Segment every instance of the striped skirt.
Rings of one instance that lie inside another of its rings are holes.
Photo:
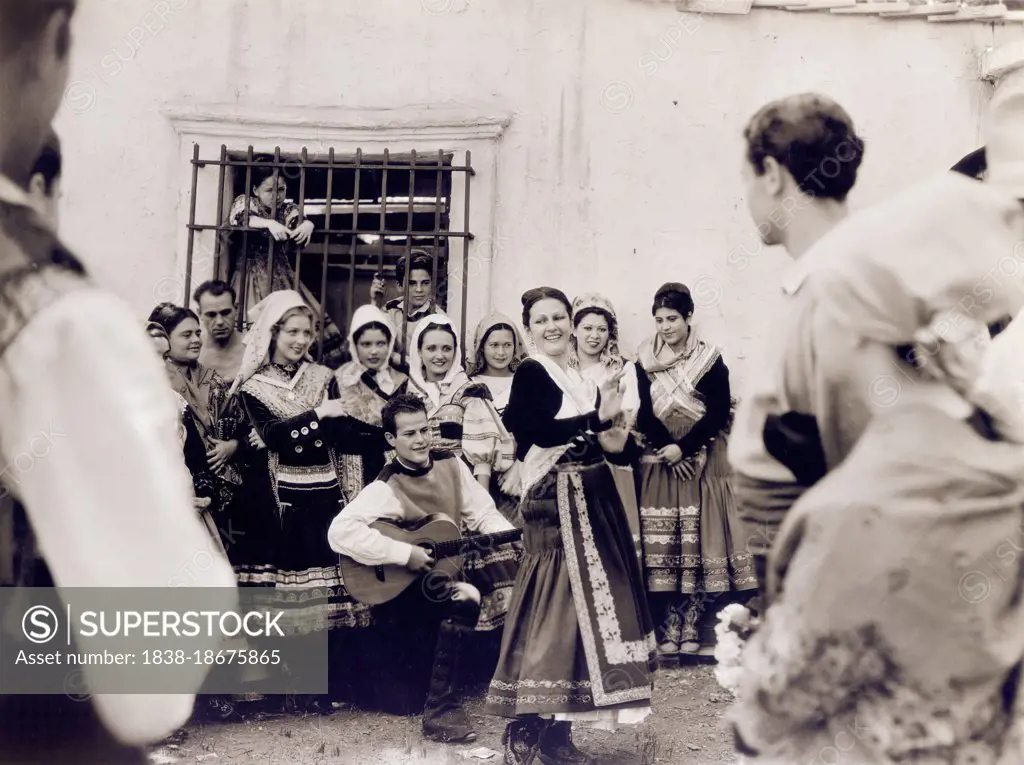
[[[744,529],[738,516],[732,495],[725,437],[720,437],[708,447],[706,462],[692,479],[682,482],[666,464],[650,454],[643,457],[640,508],[645,576],[648,591],[681,593],[741,591],[755,589],[757,584],[751,553],[746,549]]]

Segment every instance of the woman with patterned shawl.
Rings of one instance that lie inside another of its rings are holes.
[[[499,511],[517,527],[522,528],[522,520],[518,510],[519,498],[513,494],[518,471],[514,470],[515,462],[515,442],[510,434],[498,432],[494,427],[490,411],[473,408],[464,417],[462,449],[473,467],[479,481],[489,489]],[[486,385],[490,393],[494,410],[501,416],[508,404],[514,372],[526,354],[525,343],[514,321],[502,313],[491,313],[478,323],[473,340],[474,355],[470,362],[469,379]]]
[[[911,763],[1020,763],[1024,744],[1021,734],[1021,672],[1024,659],[1024,568],[1024,414],[1019,393],[1024,382],[1024,320],[1020,315],[992,342],[985,322],[1020,307],[1019,279],[1012,277],[990,288],[990,303],[965,308],[962,299],[991,266],[972,248],[933,242],[896,258],[886,249],[856,252],[811,284],[820,312],[854,335],[865,361],[872,365],[877,351],[887,351],[890,368],[901,372],[899,395],[876,409],[846,459],[804,493],[787,514],[769,559],[768,584],[771,604],[742,654],[742,678],[732,716],[739,746],[756,764],[838,761],[852,765]]]
[[[196,507],[204,524],[219,550],[227,557],[220,534],[211,514],[215,500],[218,500],[218,478],[209,468],[205,442],[202,435],[202,427],[193,410],[181,394],[172,388],[177,406],[179,418],[177,431],[186,465],[192,478],[196,502]],[[170,349],[170,343],[167,333],[161,324],[151,321],[145,327],[147,334],[151,337],[162,360],[166,362]]]
[[[196,509],[212,540],[211,552],[219,552],[225,560],[229,559],[222,534],[215,520],[215,514],[222,509],[223,480],[210,468],[203,424],[189,403],[175,388],[180,381],[180,372],[168,359],[170,352],[170,340],[166,331],[160,323],[150,320],[145,327],[167,369],[179,416],[177,432],[185,463],[192,478]],[[197,697],[197,713],[205,719],[225,721],[235,717],[238,711],[230,696],[215,694]],[[265,668],[257,666],[242,667],[242,681],[255,682],[266,678]],[[251,648],[243,637],[225,640],[224,648],[239,651]],[[239,700],[247,700],[244,695]]]
[[[327,400],[334,387],[333,370],[309,361],[307,354],[313,339],[314,316],[298,292],[289,290],[273,292],[253,311],[254,322],[245,339],[244,358],[230,393],[237,391],[252,424],[266,448],[266,480],[260,483],[263,493],[247,492],[253,514],[273,519],[262,538],[265,561],[239,572],[240,582],[300,591],[301,602],[286,611],[280,622],[294,636],[331,630],[331,659],[335,671],[345,628],[364,628],[371,625],[370,607],[354,601],[345,589],[336,558],[327,541],[327,529],[346,503],[340,487],[334,444],[350,437],[353,425],[338,401]],[[328,697],[307,700],[306,711],[330,714],[332,708]]]
[[[226,395],[231,382],[222,378],[213,370],[202,365],[198,360],[202,347],[202,340],[198,316],[191,310],[169,303],[161,303],[150,313],[149,322],[161,327],[165,332],[169,346],[166,363],[173,390],[188,404],[191,418],[197,428],[209,460],[208,470],[203,471],[206,487],[215,491],[210,512],[220,519],[238,490],[242,481],[239,465],[248,453],[248,425],[237,401]]]
[[[386,463],[386,454],[391,450],[384,437],[381,416],[382,408],[392,396],[406,392],[408,377],[391,366],[391,358],[395,342],[395,332],[386,314],[374,305],[369,304],[359,307],[353,314],[348,340],[352,359],[335,372],[339,400],[355,426],[351,437],[334,445],[339,460],[341,485],[347,501],[352,501],[366,485],[376,479]]]
[[[641,395],[636,364],[623,357],[619,349],[617,317],[610,300],[594,292],[578,296],[573,302],[572,318],[573,322],[569,366],[579,371],[585,383],[593,387],[595,395],[603,381],[622,371],[624,387],[623,410],[614,428],[603,436],[606,455],[627,517],[638,556],[641,554],[638,487],[633,465],[639,461],[639,447],[631,432],[635,427],[641,406]]]
[[[287,189],[285,181],[272,167],[261,165],[252,169],[252,192],[240,194],[235,198],[228,214],[228,225],[266,230],[266,236],[258,236],[247,252],[240,252],[230,280],[246,312],[250,311],[273,291],[298,289],[318,322],[322,306],[306,285],[298,280],[291,262],[296,248],[308,246],[314,231],[314,222],[303,218],[298,205],[286,201]],[[324,363],[335,369],[341,364],[343,357],[343,336],[335,323],[324,311]],[[319,338],[318,325],[314,335]],[[271,257],[272,240],[274,249]]]
[[[656,620],[663,618],[658,652],[664,657],[697,653],[701,647],[698,626],[707,601],[723,592],[756,590],[757,582],[750,554],[742,547],[745,536],[735,509],[729,480],[726,435],[730,425],[732,404],[728,370],[718,348],[701,340],[691,323],[694,306],[689,289],[681,283],[666,283],[655,294],[652,309],[658,333],[641,345],[637,357],[646,379],[641,387],[649,387],[653,417],[659,422],[637,422],[648,443],[643,458],[640,499],[646,581]]]
[[[484,384],[471,382],[458,358],[456,330],[448,316],[433,314],[422,319],[416,327],[409,352],[409,392],[425,402],[433,433],[434,448],[449,451],[463,458],[479,478],[484,468],[490,469],[490,452],[479,445],[489,439],[497,440],[510,438],[490,400],[490,393]],[[505,545],[493,550],[481,550],[478,555],[467,557],[464,564],[468,580],[481,591],[481,611],[476,631],[492,631],[502,627],[511,597],[520,555],[512,546]],[[466,439],[468,423],[470,439]]]
[[[641,573],[621,501],[597,436],[611,428],[622,407],[621,373],[605,380],[596,394],[568,364],[571,329],[571,304],[562,291],[544,286],[523,294],[523,322],[538,351],[517,368],[504,420],[516,439],[522,474],[525,554],[507,619],[498,665],[487,694],[487,712],[511,719],[504,736],[506,763],[531,763],[538,754],[544,763],[586,763],[592,760],[574,746],[570,733],[573,722],[607,728],[641,722],[649,715],[655,663],[655,644]]]

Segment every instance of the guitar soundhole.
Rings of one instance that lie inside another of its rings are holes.
[[[385,582],[385,576],[384,567],[380,565],[375,566],[375,571],[376,577],[379,582]]]

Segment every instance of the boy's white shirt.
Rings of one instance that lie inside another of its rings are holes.
[[[387,482],[377,480],[367,485],[349,505],[333,520],[328,532],[328,540],[333,550],[365,565],[407,565],[414,547],[410,544],[390,539],[368,525],[379,520],[401,521],[405,519],[401,502]],[[515,527],[498,511],[491,496],[474,477],[467,466],[456,458],[460,478],[462,499],[461,517],[463,529],[475,532],[489,534],[511,530]]]

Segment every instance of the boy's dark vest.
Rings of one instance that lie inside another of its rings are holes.
[[[118,744],[100,722],[90,701],[75,701],[66,695],[0,695],[0,763],[15,765],[41,765],[45,763],[141,765],[147,761],[142,752]],[[37,314],[87,282],[87,275],[78,260],[55,240],[29,208],[0,202],[0,264],[29,261],[0,273],[0,365],[7,364],[7,350]],[[4,484],[0,493],[0,586],[47,587],[53,584],[46,562],[39,556],[35,537],[23,506],[11,495],[12,487]]]

